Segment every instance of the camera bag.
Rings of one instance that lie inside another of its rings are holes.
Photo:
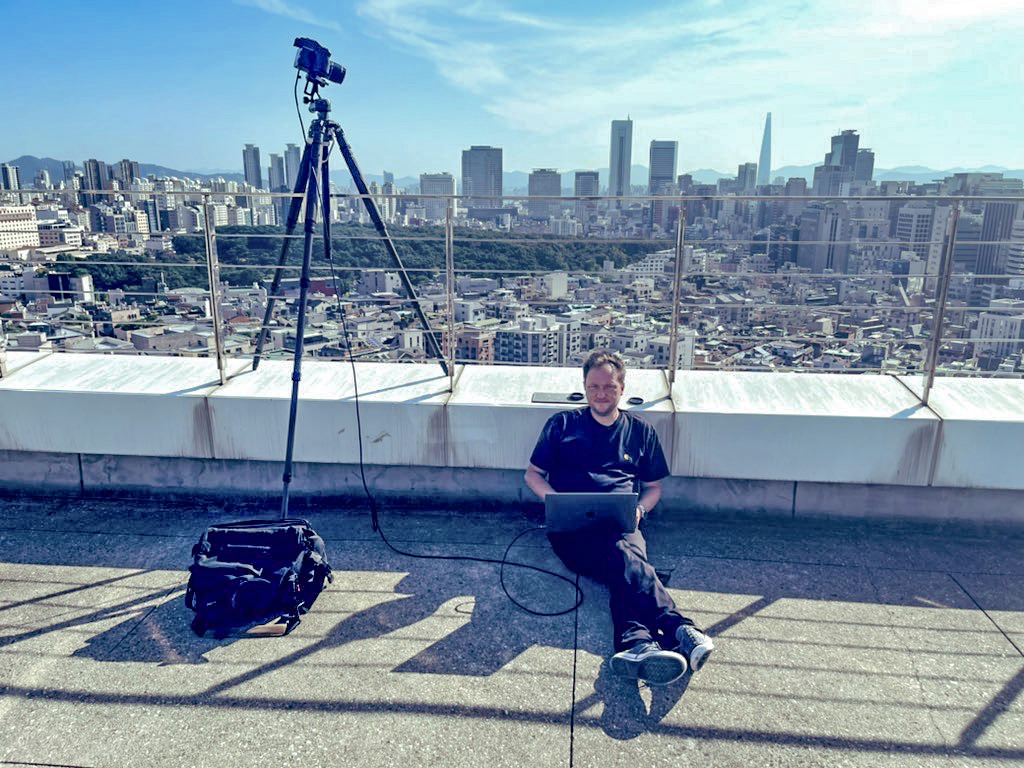
[[[196,613],[191,628],[201,637],[208,629],[220,638],[237,628],[281,620],[285,635],[299,623],[301,615],[307,612],[325,586],[325,581],[334,581],[322,539],[304,519],[291,518],[280,520],[253,520],[216,524],[208,527],[192,550],[193,561],[185,597],[186,605]]]

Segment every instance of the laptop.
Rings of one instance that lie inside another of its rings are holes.
[[[628,533],[636,530],[636,507],[639,496],[635,493],[591,492],[568,492],[564,493],[550,493],[545,496],[545,508],[546,526],[550,532],[566,532],[595,527],[606,527],[620,533]]]

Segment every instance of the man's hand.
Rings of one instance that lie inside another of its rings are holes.
[[[636,507],[636,518],[637,526],[646,516],[647,512],[646,508],[642,503],[638,503]]]

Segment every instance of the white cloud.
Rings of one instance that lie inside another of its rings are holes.
[[[593,135],[593,126],[632,112],[635,122],[634,148],[643,148],[648,139],[682,137],[681,154],[694,153],[693,137],[699,137],[701,152],[720,146],[722,152],[707,161],[722,164],[755,152],[764,112],[772,111],[787,130],[775,132],[777,162],[807,162],[826,150],[827,131],[860,128],[867,146],[879,144],[863,128],[920,123],[923,131],[942,131],[941,123],[925,112],[931,104],[937,113],[962,97],[983,101],[985,82],[976,81],[973,93],[940,92],[949,72],[977,72],[992,80],[994,73],[971,59],[980,49],[1017,50],[1016,37],[1009,32],[1024,25],[1024,16],[999,0],[863,0],[857,3],[792,0],[770,3],[666,3],[638,6],[623,14],[623,6],[559,4],[542,13],[526,14],[494,0],[458,4],[437,0],[365,0],[358,10],[377,33],[432,63],[444,80],[476,96],[484,109],[514,131],[546,141],[558,136]],[[1019,105],[1005,108],[1021,118]]]
[[[340,32],[342,28],[336,21],[321,18],[318,14],[312,12],[288,0],[234,0],[241,5],[253,7],[272,14],[281,16],[305,23]]]

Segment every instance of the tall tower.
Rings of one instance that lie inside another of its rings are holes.
[[[561,195],[561,177],[556,169],[534,169],[528,176],[528,196],[557,197]],[[527,200],[528,215],[532,218],[540,218],[545,219],[551,216],[557,216],[560,209],[560,203],[556,200],[542,199],[544,200]]]
[[[652,140],[650,144],[649,165],[649,175],[648,194],[653,195],[664,194],[667,187],[675,183],[678,145],[678,141],[660,141]]]
[[[462,194],[469,197],[466,202],[467,207],[497,208],[501,206],[502,184],[502,148],[486,146],[471,146],[471,148],[462,152]]]
[[[771,114],[769,111],[766,116],[758,164],[758,171],[756,181],[756,186],[765,186],[770,184],[771,146]]]
[[[613,120],[611,124],[610,154],[609,167],[609,196],[616,197],[625,197],[630,195],[630,179],[632,156],[632,133],[633,123],[629,117],[625,120]],[[614,208],[622,208],[622,200],[614,202]]]
[[[432,174],[420,174],[420,193],[424,195],[441,195],[454,198],[456,191],[455,179],[449,172]],[[445,219],[449,201],[441,198],[427,198],[420,201],[424,204],[426,218],[431,221]],[[452,204],[453,210],[458,207],[453,199]]]
[[[252,186],[258,189],[263,189],[261,162],[260,161],[260,151],[258,147],[252,144],[246,144],[243,150],[243,164],[245,181]]]
[[[140,166],[138,162],[128,159],[122,159],[116,166],[116,173],[117,177],[124,185],[128,185],[133,181],[141,178]]]
[[[287,144],[284,156],[286,183],[287,191],[294,191],[295,186],[298,176],[301,159],[301,153],[298,146],[294,144]]]
[[[83,162],[84,178],[84,187],[89,190],[100,190],[107,187],[110,180],[108,168],[105,162],[94,159],[90,159]],[[82,193],[82,201],[85,206],[94,205],[108,198],[99,192]]]
[[[574,178],[574,196],[579,197],[595,197],[600,194],[599,175],[597,171],[576,171]],[[576,204],[576,217],[582,221],[587,221],[590,216],[598,213],[595,201],[578,200]]]
[[[21,189],[20,174],[19,167],[5,163],[0,166],[0,189],[7,190]],[[20,194],[14,195],[16,203],[21,204],[24,202],[24,196]]]
[[[855,178],[859,145],[859,137],[856,130],[844,130],[831,138],[831,150],[825,156],[823,165],[815,167],[812,193],[816,195],[837,196],[849,194],[849,185]],[[862,175],[865,170],[866,156],[862,161]],[[870,160],[873,166],[873,153]]]

